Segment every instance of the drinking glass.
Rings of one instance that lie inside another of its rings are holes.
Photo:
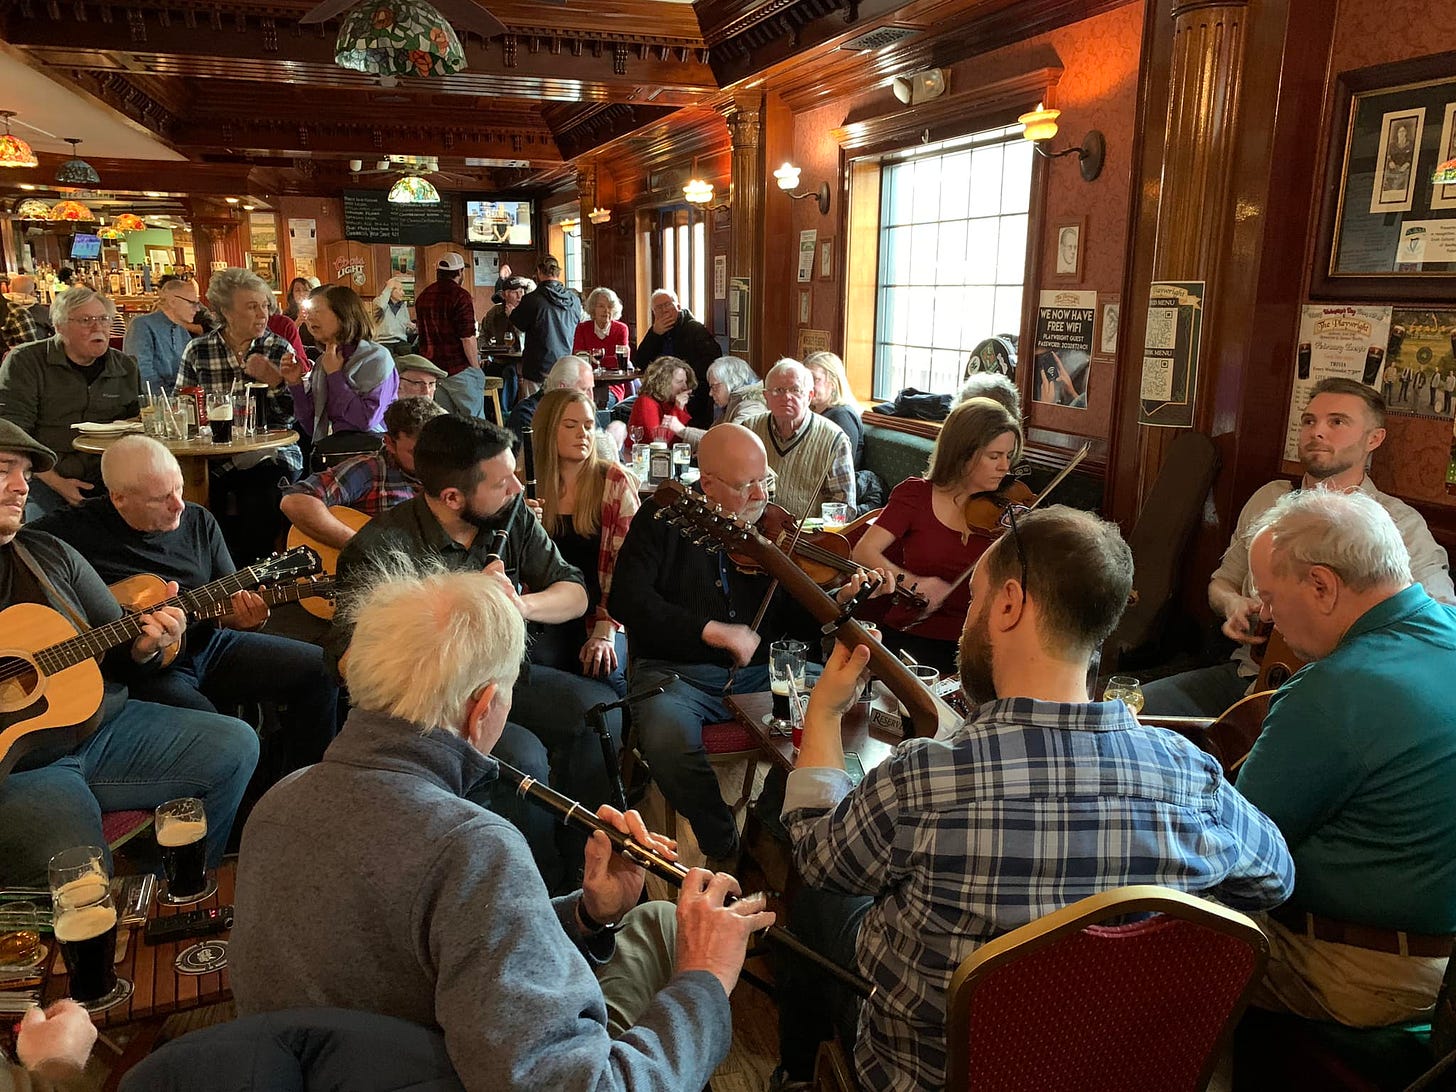
[[[633,425],[629,430],[629,438],[634,448],[638,445],[642,444],[646,437],[645,427],[641,425]]]
[[[692,457],[692,449],[689,443],[673,443],[672,450],[673,476],[678,479],[682,478],[684,473],[691,463]]]
[[[68,970],[70,996],[90,1010],[104,1008],[130,993],[131,984],[118,978],[115,969],[115,957],[118,915],[110,892],[110,877],[103,850],[96,846],[80,846],[60,852],[51,858],[48,869],[54,916],[54,934]]]
[[[206,399],[206,413],[212,432],[214,443],[227,444],[231,442],[234,409],[231,395],[228,391],[208,392]]]
[[[932,689],[939,680],[939,672],[934,666],[923,664],[908,664],[907,668],[913,676],[928,688]],[[907,708],[897,700],[902,726],[902,734],[907,738],[913,736],[915,732],[913,721]]]
[[[206,848],[207,821],[202,801],[195,798],[180,798],[165,802],[155,809],[154,820],[156,840],[160,849],[168,889],[162,900],[171,905],[184,905],[199,901],[207,895]]]
[[[1111,676],[1108,681],[1103,694],[1103,701],[1122,700],[1135,716],[1143,710],[1145,699],[1138,679],[1128,676]]]
[[[614,346],[618,371],[626,371],[628,364],[628,346],[621,344]]]
[[[849,521],[849,504],[837,502],[828,502],[821,505],[821,514],[825,529],[832,532],[843,528]]]
[[[255,402],[244,388],[232,393],[234,413],[234,428],[241,436],[249,438],[254,436],[256,430],[254,416]]]
[[[798,640],[779,640],[770,645],[770,681],[773,698],[773,708],[769,726],[779,734],[790,734],[802,716],[802,702],[805,697],[805,660],[808,646]],[[799,699],[794,701],[791,693]]]
[[[638,442],[632,449],[632,463],[634,476],[638,479],[639,484],[644,484],[649,481],[650,473],[650,459],[651,451],[648,445]]]

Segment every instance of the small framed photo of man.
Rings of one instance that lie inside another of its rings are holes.
[[[1057,277],[1081,281],[1083,272],[1083,254],[1085,238],[1085,217],[1074,220],[1058,221],[1055,226],[1055,273]]]
[[[1120,295],[1098,293],[1098,357],[1115,358],[1118,344],[1120,315]]]
[[[1370,209],[1371,214],[1411,211],[1416,185],[1420,143],[1424,124],[1424,108],[1389,112],[1383,115]]]

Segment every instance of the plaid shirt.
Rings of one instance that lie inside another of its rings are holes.
[[[609,622],[618,628],[622,627],[611,618],[606,607],[617,557],[640,503],[636,478],[614,462],[608,464],[601,517],[600,539],[601,543],[598,564],[598,577],[601,594],[593,622]]]
[[[1062,704],[1015,698],[986,704],[946,740],[906,741],[851,791],[844,771],[805,767],[790,774],[784,807],[797,865],[806,882],[828,890],[875,897],[857,937],[857,969],[874,983],[874,993],[861,1011],[855,1063],[864,1088],[903,1090],[943,1087],[946,1079],[945,1020],[948,984],[958,964],[984,942],[1095,893],[1126,884],[1156,884],[1211,897],[1240,909],[1259,910],[1282,903],[1293,890],[1294,866],[1279,829],[1223,779],[1216,761],[1173,732],[1140,727],[1121,702]]]
[[[198,385],[210,392],[230,390],[235,383],[241,385],[252,381],[243,368],[242,361],[225,342],[223,328],[220,327],[189,342],[183,350],[175,389]],[[292,397],[286,384],[280,383],[267,393],[266,427],[272,429],[291,428],[293,419]],[[261,342],[260,351],[276,368],[285,354],[294,352],[289,342],[271,331],[267,331],[253,343]],[[296,444],[271,451],[269,457],[286,465],[295,473],[302,469],[301,449]],[[214,473],[225,473],[233,469],[236,460],[231,459],[213,468]]]
[[[452,376],[478,364],[476,359],[467,359],[462,340],[477,337],[472,295],[456,281],[447,279],[437,281],[423,290],[415,300],[416,322],[419,333],[418,352]]]
[[[42,339],[42,335],[28,307],[24,305],[6,301],[5,316],[0,325],[0,355],[19,345]]]
[[[386,452],[355,456],[298,482],[284,490],[284,494],[301,494],[315,497],[327,506],[345,506],[356,509],[372,518],[416,496],[419,490],[419,481],[408,476]]]

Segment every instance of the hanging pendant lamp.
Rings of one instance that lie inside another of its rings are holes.
[[[38,166],[38,161],[30,145],[22,139],[11,134],[10,129],[10,119],[15,116],[15,112],[7,110],[0,113],[5,119],[5,133],[0,139],[0,167],[17,168],[32,168]]]
[[[62,138],[71,145],[73,158],[63,163],[57,170],[56,181],[61,184],[75,186],[91,186],[100,184],[99,175],[90,164],[79,158],[77,151],[78,146],[82,141],[77,138]]]
[[[367,0],[344,15],[336,41],[335,63],[344,68],[381,76],[413,76],[448,75],[465,69],[466,63],[463,48],[457,35],[444,16],[424,0]]]
[[[130,213],[122,213],[115,216],[113,220],[113,226],[123,232],[131,232],[145,230],[146,226],[141,217]]]
[[[90,208],[78,201],[72,200],[62,200],[52,207],[47,218],[53,221],[93,221],[97,218]]]
[[[408,175],[399,179],[392,187],[388,194],[387,200],[391,203],[400,204],[437,204],[441,201],[437,189],[425,178],[413,175]]]
[[[35,198],[28,198],[17,204],[14,215],[18,219],[43,220],[48,219],[52,205],[49,202]]]

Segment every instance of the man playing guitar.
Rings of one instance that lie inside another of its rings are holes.
[[[105,684],[96,731],[78,742],[75,733],[60,733],[28,751],[0,785],[0,885],[44,886],[50,856],[77,845],[104,845],[100,818],[104,810],[147,809],[180,795],[202,798],[208,817],[208,866],[219,864],[235,813],[259,753],[254,730],[235,718],[129,700],[127,685],[155,670],[164,650],[178,643],[186,625],[182,611],[166,606],[140,619],[136,639],[108,650],[100,662]],[[0,610],[20,604],[42,604],[94,628],[119,619],[123,611],[94,570],[75,550],[51,536],[21,527],[31,474],[53,469],[56,455],[11,423],[0,420]],[[0,623],[8,649],[0,655],[0,734],[15,735],[35,704],[25,693],[31,654],[24,629]],[[53,704],[66,700],[66,687],[57,686],[44,697]],[[78,710],[77,721],[86,721],[95,710]]]

